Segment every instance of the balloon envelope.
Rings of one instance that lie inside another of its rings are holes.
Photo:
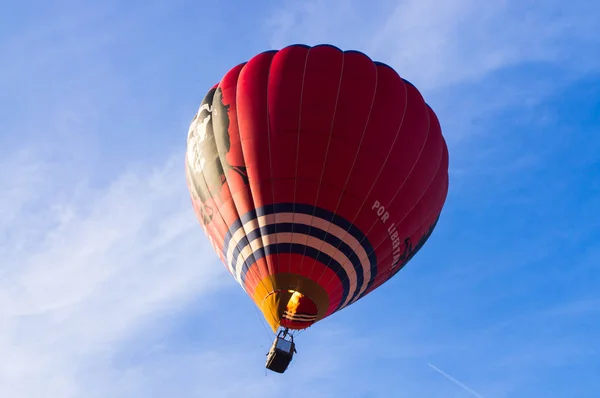
[[[431,234],[441,213],[448,191],[448,150],[437,118],[416,88],[387,65],[373,61],[363,53],[342,50],[328,45],[313,46],[293,45],[278,51],[267,51],[232,69],[206,94],[189,128],[186,157],[186,177],[196,214],[213,247],[232,275],[257,305],[274,331],[278,328],[303,329],[364,297],[391,278],[420,250]]]

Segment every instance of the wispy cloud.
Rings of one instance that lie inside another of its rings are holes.
[[[78,368],[90,365],[86,362],[104,352],[142,327],[191,300],[215,291],[227,280],[226,273],[217,260],[203,254],[210,250],[203,239],[190,208],[178,162],[174,160],[153,170],[143,168],[133,169],[116,178],[106,190],[89,187],[73,196],[71,200],[57,199],[38,189],[38,180],[57,181],[44,160],[18,157],[0,167],[4,170],[20,170],[30,177],[30,182],[13,175],[0,180],[0,185],[11,194],[2,207],[3,219],[1,235],[8,237],[0,242],[1,252],[9,254],[3,261],[0,288],[0,355],[3,359],[0,369],[0,391],[13,397],[64,396],[81,395],[85,386],[78,383]],[[46,169],[41,176],[29,171]]]
[[[421,88],[442,119],[452,150],[452,193],[443,219],[423,254],[380,291],[302,334],[297,357],[286,375],[264,374],[264,356],[269,344],[251,300],[236,286],[204,238],[192,211],[182,171],[183,133],[201,96],[194,89],[211,85],[225,63],[243,58],[224,49],[244,35],[225,15],[238,5],[219,5],[219,14],[200,5],[160,2],[121,10],[109,2],[89,8],[66,4],[50,18],[41,14],[15,29],[14,36],[1,41],[3,88],[0,183],[0,397],[84,397],[89,398],[153,396],[248,397],[279,394],[322,397],[430,396],[461,397],[465,392],[427,367],[428,363],[442,364],[470,387],[488,397],[541,396],[541,386],[557,392],[556,371],[564,374],[579,363],[574,379],[591,386],[597,375],[586,371],[599,352],[590,335],[597,335],[598,297],[595,290],[597,251],[593,249],[597,200],[579,200],[571,169],[556,174],[556,150],[575,135],[552,129],[566,117],[538,106],[569,82],[600,65],[590,50],[597,48],[599,36],[595,28],[596,2],[546,3],[543,9],[531,2],[499,1],[485,3],[466,0],[378,2],[312,0],[261,10],[238,21],[258,21],[270,14],[264,45],[252,39],[258,50],[299,42],[311,44],[327,42],[361,50],[392,65]],[[202,34],[218,26],[222,42],[188,48],[189,36]],[[594,143],[582,133],[588,160],[575,171],[594,166]],[[214,52],[217,66],[206,61],[206,54]],[[198,66],[204,66],[211,71],[204,79]]]
[[[470,0],[454,0],[445,2],[409,0],[366,5],[358,1],[348,0],[330,1],[315,0],[299,4],[290,2],[273,13],[268,25],[272,33],[271,45],[279,47],[286,43],[300,41],[312,44],[329,41],[344,46],[351,42],[354,48],[367,50],[370,55],[396,66],[401,74],[408,77],[425,91],[459,83],[478,81],[488,74],[503,68],[525,63],[564,61],[577,70],[598,67],[597,59],[584,56],[600,39],[595,33],[592,11],[598,7],[592,2],[584,1],[572,3],[553,1],[541,7],[530,1],[494,1],[483,3]],[[582,47],[572,47],[577,41]]]

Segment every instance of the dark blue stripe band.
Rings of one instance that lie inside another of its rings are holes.
[[[324,209],[301,203],[278,203],[264,206],[246,213],[231,225],[224,239],[223,253],[226,257],[232,235],[250,221],[262,216],[280,213],[295,213],[311,215],[322,219],[333,224],[346,231],[360,243],[367,254],[371,273],[366,289],[372,285],[377,275],[377,261],[375,252],[370,242],[362,232],[348,220],[336,214]],[[265,232],[275,233],[280,232],[300,232],[300,228],[308,227],[306,234],[331,242],[335,240],[337,244],[332,245],[350,258],[357,273],[358,280],[355,294],[360,291],[360,287],[363,283],[364,277],[362,266],[358,267],[355,263],[356,254],[341,240],[315,227],[301,224],[292,224],[291,230],[287,231],[283,224],[275,224]],[[234,267],[240,250],[246,246],[260,234],[265,235],[262,228],[250,232],[247,237],[242,237],[236,245],[232,267]],[[265,257],[265,249],[261,248],[247,258],[246,262],[254,263],[257,256]],[[242,273],[245,277],[246,269]],[[326,234],[321,237],[322,231]],[[344,275],[347,280],[347,275]]]
[[[343,304],[348,296],[350,287],[348,277],[341,264],[326,254],[311,247],[300,244],[280,243],[282,244],[272,244],[263,248],[265,250],[253,252],[252,259],[248,258],[243,264],[242,273],[242,284],[245,285],[245,276],[251,266],[257,261],[266,255],[279,254],[279,253],[294,254],[301,254],[328,265],[327,266],[335,273],[340,276],[343,292],[341,301]]]
[[[263,236],[273,234],[276,232],[295,233],[312,236],[333,246],[338,247],[339,251],[349,259],[357,275],[357,287],[352,297],[353,300],[358,294],[364,282],[364,274],[362,265],[358,256],[350,246],[335,236],[330,234],[323,230],[315,227],[304,224],[281,223],[265,226],[250,232],[246,237],[239,242],[234,250],[232,260],[234,267],[234,271],[242,250],[253,241],[259,239]],[[245,282],[246,271],[244,269],[241,276],[242,283]],[[281,243],[285,245],[290,243]]]

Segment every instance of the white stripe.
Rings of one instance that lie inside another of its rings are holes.
[[[356,273],[352,264],[344,254],[333,246],[328,243],[309,235],[303,235],[296,233],[287,232],[285,233],[280,233],[263,236],[263,238],[274,238],[280,243],[293,243],[305,245],[321,251],[328,255],[341,264],[348,275],[350,285],[356,289],[357,279]],[[248,245],[243,248],[241,254],[233,268],[235,269],[239,280],[242,280],[242,276],[244,258],[247,258],[258,250],[263,248],[263,239],[257,239],[252,243],[255,243],[254,247]],[[353,291],[351,291],[348,297],[352,295]]]
[[[310,225],[328,232],[331,235],[341,240],[351,248],[360,260],[363,271],[364,279],[363,283],[360,287],[359,295],[365,291],[371,276],[371,269],[368,256],[364,248],[356,238],[345,230],[327,220],[307,214],[295,213],[278,213],[265,215],[249,221],[238,229],[233,233],[228,245],[226,259],[228,264],[231,264],[231,268],[235,269],[241,282],[241,266],[238,270],[236,267],[240,262],[234,265],[233,253],[238,243],[251,232],[259,227],[264,227],[278,223],[293,223]],[[243,250],[242,257],[245,259],[253,252],[267,245],[279,243],[295,243],[308,244],[303,241],[307,236],[294,231],[293,235],[304,238],[299,240],[294,237],[294,242],[291,242],[289,238],[282,241],[280,235],[286,236],[286,233],[281,233],[265,235],[251,243],[251,250],[246,246]],[[316,238],[312,238],[320,242],[317,246],[309,245],[319,250],[322,242],[324,247],[321,250],[337,260],[346,270],[348,266],[353,269],[347,275],[355,274],[352,264],[348,258],[342,254],[343,260],[339,260],[330,254],[331,249],[326,252],[325,245],[334,250],[332,251],[340,252],[336,248]],[[354,276],[354,285],[356,288],[356,276]],[[349,293],[349,298],[353,295]]]
[[[290,314],[289,312],[285,311],[283,314],[284,317],[291,320],[306,321],[311,321],[317,318],[317,315],[306,315]]]
[[[357,284],[357,275],[353,265],[344,253],[328,243],[312,236],[288,232],[290,233],[280,233],[263,236],[263,238],[271,239],[275,238],[280,243],[292,243],[301,244],[319,250],[328,255],[341,264],[348,276],[350,289],[344,305],[347,304],[358,287]],[[242,276],[244,258],[247,258],[258,249],[263,247],[263,239],[255,239],[258,247],[254,248],[250,246],[244,247],[238,260],[234,267],[238,280],[242,280]]]

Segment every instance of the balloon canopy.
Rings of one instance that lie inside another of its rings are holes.
[[[356,51],[343,51],[331,45],[308,46],[293,45],[277,51],[264,52],[230,70],[205,96],[189,128],[186,157],[186,177],[195,212],[214,249],[235,279],[257,305],[274,331],[280,328],[303,329],[361,299],[390,279],[422,248],[436,226],[448,193],[448,152],[437,117],[416,88],[390,67]]]

